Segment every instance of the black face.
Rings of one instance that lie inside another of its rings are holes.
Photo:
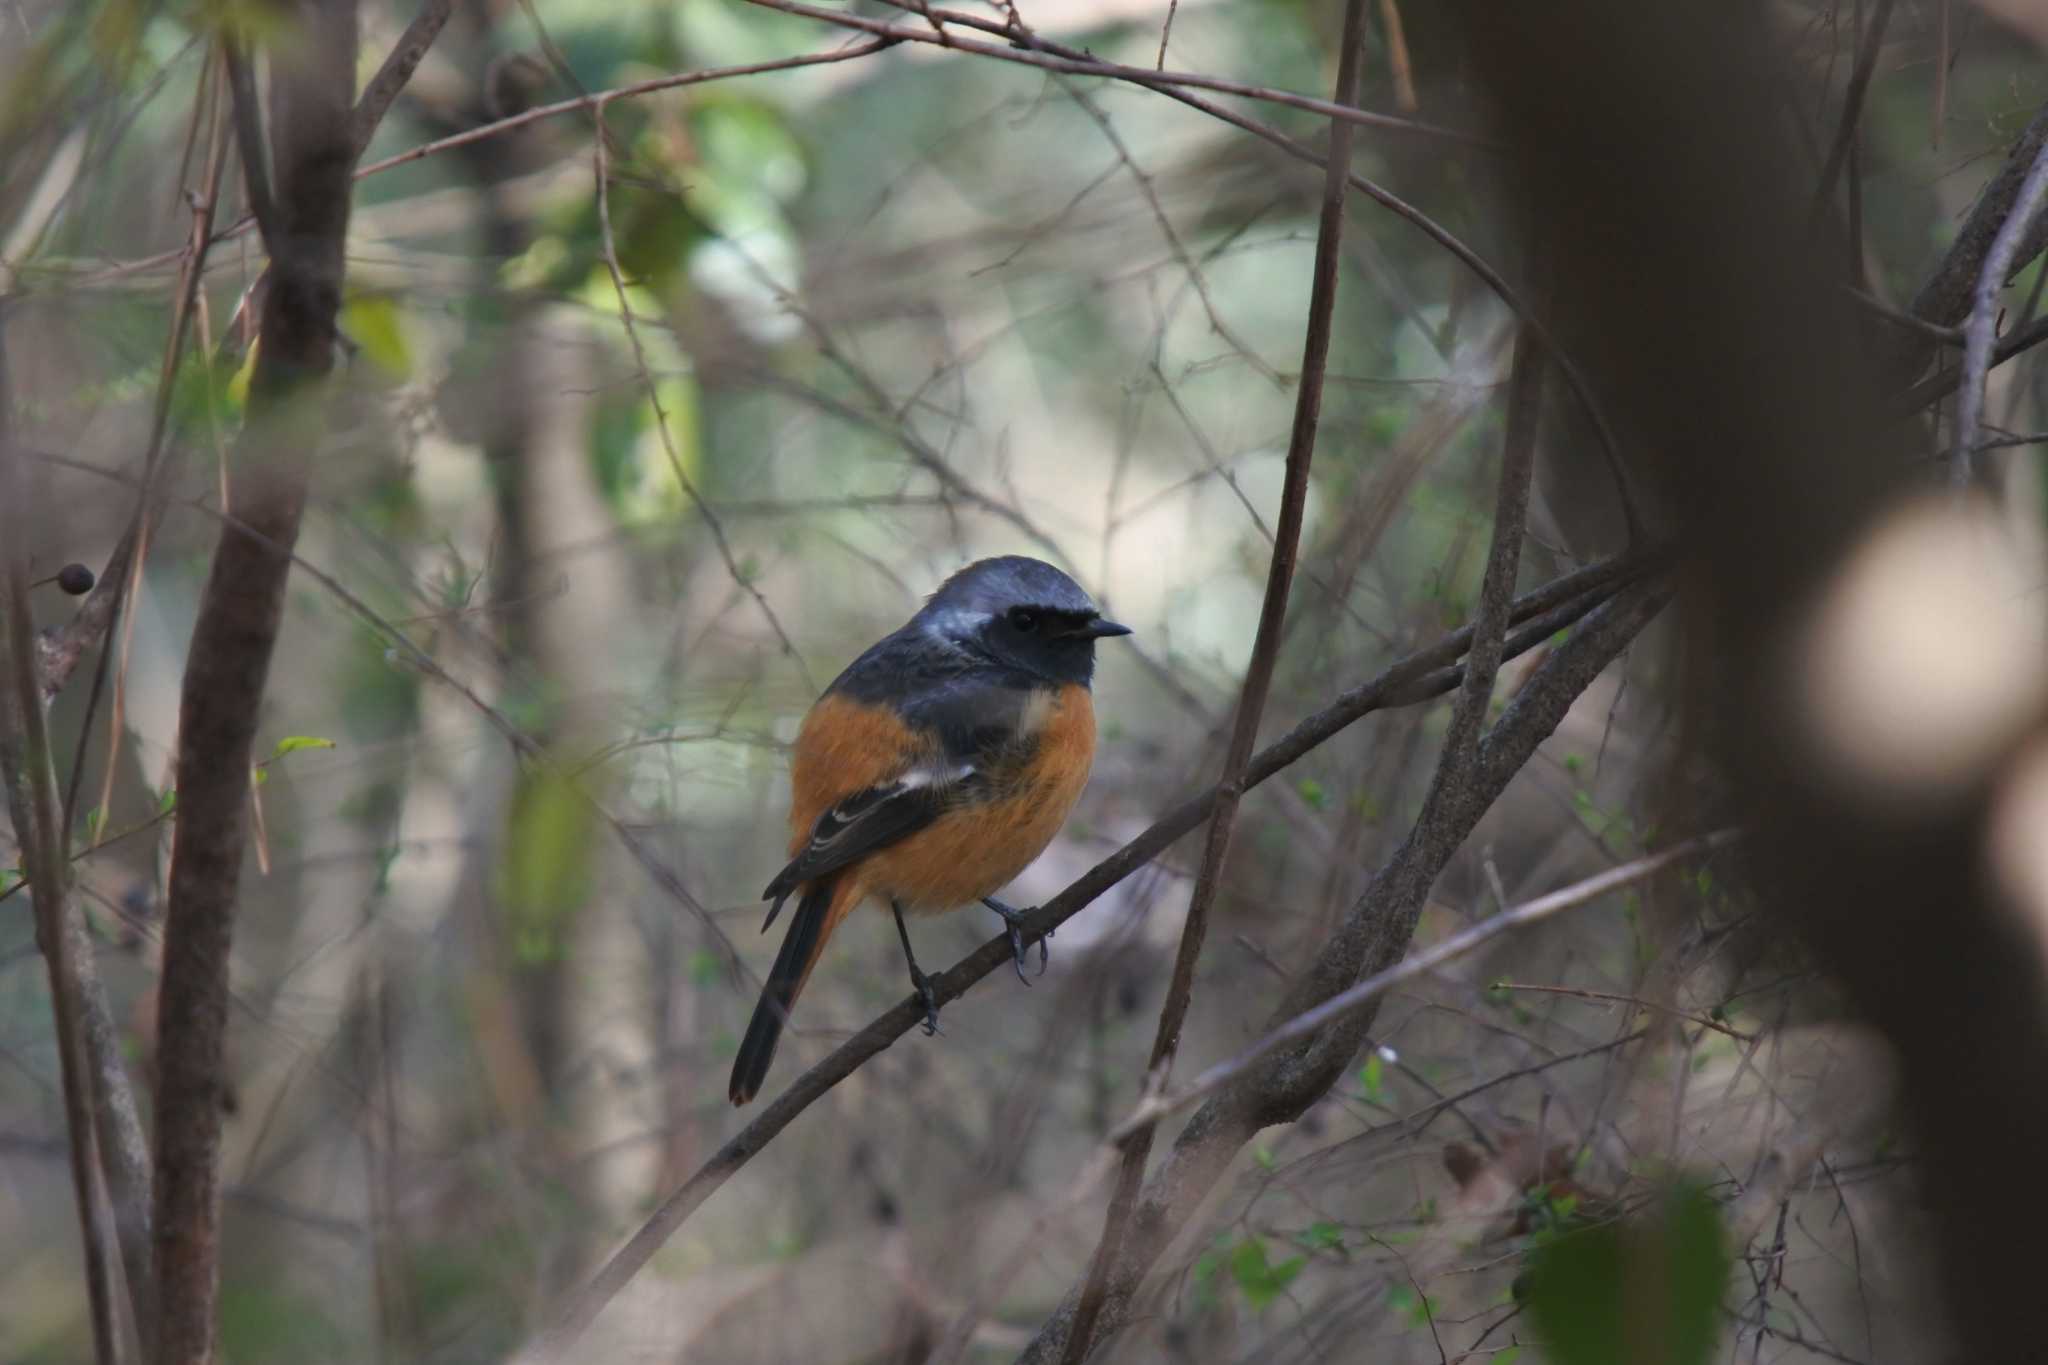
[[[1094,645],[1098,639],[1131,633],[1128,628],[1103,618],[1087,595],[1066,574],[1039,560],[1013,556],[977,562],[958,572],[942,586],[918,616],[928,627],[1001,663],[1049,681],[1088,684],[1094,671]]]

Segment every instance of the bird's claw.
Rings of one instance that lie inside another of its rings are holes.
[[[1013,966],[1020,981],[1028,987],[1033,981],[1025,972],[1028,950],[1019,921],[1028,913],[988,897],[983,903],[1004,920],[1013,959]],[[1040,964],[1037,975],[1042,977],[1049,966],[1049,952],[1048,943],[1053,931],[1048,930],[1037,937],[1036,942],[1039,950]]]
[[[929,977],[913,967],[912,972],[913,985],[925,1011],[925,1016],[922,1026],[927,1037],[937,1036],[940,1032],[938,1021],[938,1006],[935,993]]]

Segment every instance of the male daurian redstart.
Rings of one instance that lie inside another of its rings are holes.
[[[1016,922],[1021,912],[992,897],[1044,850],[1066,819],[1088,779],[1097,734],[1090,690],[1096,640],[1131,633],[1103,616],[1075,581],[1051,565],[1024,556],[982,559],[951,576],[904,626],[875,644],[839,675],[808,712],[793,746],[790,861],[763,891],[772,902],[764,931],[792,895],[797,907],[737,1054],[728,1095],[739,1106],[759,1092],[791,1007],[834,930],[857,905],[870,901],[893,912],[914,987],[926,1005],[926,1033],[936,1032],[936,1000],[912,953],[904,913],[939,913],[980,901],[1008,923],[1020,977],[1025,947]]]

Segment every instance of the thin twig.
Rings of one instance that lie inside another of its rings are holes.
[[[668,75],[533,108],[435,140],[355,169],[356,179],[365,178],[442,152],[494,138],[541,121],[593,108],[598,103],[752,75],[857,59],[893,46],[898,38],[883,38],[822,53]],[[75,280],[72,287],[88,288],[178,263],[188,255],[188,248],[182,247],[109,265]],[[245,216],[220,231],[213,239],[214,244],[241,237],[257,227],[254,216]]]
[[[1620,888],[1638,883],[1672,866],[1733,845],[1743,836],[1732,827],[1703,835],[1666,850],[1631,861],[1498,913],[1367,979],[1268,1032],[1236,1056],[1209,1068],[1181,1091],[1145,1100],[1111,1134],[1119,1138],[1160,1120],[1227,1085],[1256,1061],[1287,1043],[1310,1036],[1326,1024],[1416,978],[1432,972],[1500,936],[1593,902]],[[1507,989],[1550,989],[1542,986],[1511,986]],[[1708,1027],[1723,1027],[1704,1020]]]
[[[223,36],[222,48],[231,94],[232,122],[243,167],[244,181],[249,204],[267,253],[274,257],[283,245],[267,158],[267,147],[262,127],[262,118],[253,69],[238,37],[231,32]]]
[[[1745,1042],[1753,1041],[1755,1035],[1732,1027],[1708,1016],[1695,1014],[1660,1002],[1626,994],[1547,984],[1495,981],[1487,985],[1488,992],[1527,992],[1553,994],[1592,1001],[1630,1005],[1634,1007],[1663,1014]]]
[[[292,566],[337,600],[349,612],[390,645],[401,664],[446,687],[484,719],[523,761],[545,765],[551,761],[542,745],[505,714],[442,665],[400,628],[325,570],[266,536],[253,525],[201,499],[192,499],[182,504],[271,550],[287,554]],[[596,799],[580,779],[581,769],[563,769],[558,775],[610,830],[658,887],[700,920],[732,971],[745,971],[736,950],[708,909],[648,846],[629,823]],[[118,482],[134,483],[133,477],[95,464],[45,452],[26,453],[28,458]],[[158,823],[160,816],[105,840],[109,842]],[[1625,566],[1609,565],[1610,574]],[[586,759],[582,766],[587,769],[594,760]]]
[[[420,11],[408,25],[377,72],[365,86],[351,114],[352,138],[357,158],[367,149],[383,119],[452,15],[455,0],[424,0]]]
[[[591,108],[598,127],[593,142],[593,163],[602,255],[618,301],[620,319],[632,352],[636,371],[653,414],[655,428],[672,474],[711,535],[714,547],[733,584],[749,597],[774,634],[784,654],[789,658],[809,691],[817,688],[796,646],[757,583],[739,564],[723,525],[685,469],[640,338],[638,324],[616,250],[609,207],[609,153],[604,124],[605,102],[599,99]]]
[[[543,121],[571,113],[591,112],[618,100],[735,78],[860,59],[894,46],[903,35],[892,35],[823,52],[760,62],[671,74],[539,106],[429,142],[361,167],[356,174],[360,179],[452,149],[477,143]]]
[[[43,700],[47,703],[61,691],[84,654],[106,635],[123,605],[161,509],[154,491],[168,472],[164,467],[171,408],[190,323],[201,295],[217,209],[228,160],[225,129],[217,124],[212,135],[204,190],[193,207],[193,216],[171,315],[171,325],[157,387],[149,440],[144,450],[144,476],[136,507],[90,594],[74,616],[40,651],[39,670]]]
[[[1582,371],[1539,315],[1477,251],[1420,209],[1376,183],[1352,171],[1348,184],[1418,229],[1470,269],[1521,321],[1534,328],[1589,418],[1617,490],[1631,543],[1639,542],[1647,529],[1638,498],[1621,457],[1620,443]],[[1325,157],[1313,148],[1264,123],[1173,86],[1141,81],[1181,104],[1260,138],[1296,159],[1321,169]],[[1094,62],[1089,53],[1025,32],[1015,32],[995,21],[955,11],[933,10],[932,14],[947,22],[1006,37],[1011,43],[1083,65]],[[1116,72],[1092,70],[1078,73],[1111,76]],[[1000,57],[1012,51],[1006,48],[988,53]],[[901,9],[905,0],[883,0]],[[813,16],[834,21],[829,11]]]
[[[1147,1086],[1163,1086],[1179,1047],[1210,912],[1219,890],[1245,780],[1276,666],[1296,560],[1320,415],[1341,256],[1341,241],[1353,128],[1342,119],[1333,121],[1310,288],[1301,372],[1286,462],[1284,486],[1262,608],[1207,831],[1204,848],[1146,1070]],[[1090,1348],[1111,1268],[1117,1261],[1142,1182],[1151,1146],[1149,1128],[1125,1143],[1117,1182],[1064,1353],[1065,1365],[1079,1365]],[[1333,103],[1349,107],[1356,98],[1363,45],[1365,0],[1346,0]]]
[[[1880,318],[1945,345],[1960,346],[1965,339],[1962,328],[1934,323],[1905,310],[1897,308],[1863,290],[1847,285],[1842,285],[1843,292],[1861,307]]]
[[[525,1363],[564,1359],[598,1315],[711,1195],[809,1106],[923,1020],[924,1005],[912,996],[878,1017],[797,1078],[668,1197],[622,1247],[557,1310],[545,1334],[517,1357]],[[1455,665],[1473,634],[1467,626],[1399,662],[1306,719],[1251,760],[1243,782],[1247,791],[1282,771],[1366,715],[1385,708],[1427,701],[1456,687],[1463,671]],[[1209,817],[1219,793],[1213,787],[1172,810],[1029,915],[1021,928],[1030,937],[1044,936],[1142,868]],[[1523,625],[1505,647],[1509,657],[1528,651],[1661,567],[1662,556],[1637,556],[1592,566],[1547,584],[1518,600],[1512,618]],[[944,1006],[1011,959],[1008,937],[1000,934],[930,981],[936,1003]]]
[[[1163,71],[1111,62],[1087,56],[1054,55],[1034,34],[1007,24],[925,5],[919,0],[883,0],[900,11],[930,20],[930,27],[897,27],[893,22],[815,6],[796,0],[748,0],[750,4],[899,40],[918,42],[1065,74],[1109,78],[1159,89],[1185,88],[1202,89],[1293,108],[1354,125],[1451,141],[1462,145],[1485,147],[1493,145],[1480,136],[1416,120],[1362,110],[1330,101],[1200,73]],[[1020,43],[1016,46],[978,41],[943,30],[946,24],[997,32]]]
[[[51,746],[37,680],[29,583],[26,482],[21,476],[4,355],[0,355],[0,558],[0,712],[0,770],[25,876],[31,889],[38,943],[45,961],[54,1020],[68,1147],[96,1361],[109,1365],[124,1358],[113,1302],[114,1258],[102,1216],[103,1181],[97,1148],[75,939],[65,924],[72,914],[58,828],[60,813]]]
[[[1592,613],[1537,669],[1484,738],[1471,783],[1440,802],[1433,821],[1418,820],[1316,956],[1296,977],[1271,1023],[1276,1027],[1369,975],[1396,965],[1405,952],[1427,892],[1459,846],[1589,685],[1662,609],[1670,593],[1659,583],[1639,583],[1624,589]],[[1370,1001],[1320,1032],[1265,1059],[1200,1107],[1181,1130],[1163,1163],[1147,1182],[1124,1257],[1116,1269],[1098,1332],[1113,1331],[1129,1312],[1139,1283],[1223,1176],[1244,1144],[1263,1128],[1297,1121],[1328,1094],[1371,1027],[1376,1005]],[[1070,1292],[1019,1359],[1026,1365],[1040,1365],[1058,1358],[1078,1304],[1078,1292]],[[1526,635],[1526,630],[1510,638],[1509,654]]]
[[[1866,94],[1884,39],[1894,0],[1877,0],[1875,11],[1866,30],[1844,96],[1844,103],[1839,123],[1815,193],[1814,216],[1817,221],[1831,201],[1836,181],[1856,140]]]
[[[1957,487],[1968,487],[1975,478],[1986,384],[1991,364],[2000,293],[2024,239],[2048,195],[2048,144],[2043,145],[2017,192],[2008,215],[1995,236],[1980,268],[1969,317],[1965,325],[1965,345],[1954,425],[1952,478]]]
[[[1906,391],[1893,402],[1894,411],[1902,415],[1918,412],[1956,391],[1961,383],[1963,369],[1951,369],[1929,376]],[[1991,352],[1987,371],[2048,340],[2048,317],[2042,317],[1998,340]]]

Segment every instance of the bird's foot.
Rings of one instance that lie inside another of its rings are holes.
[[[923,1027],[926,1036],[937,1036],[940,1032],[938,1021],[938,1003],[930,978],[912,964],[911,969],[912,982],[916,993],[925,1008]]]
[[[1020,980],[1028,987],[1032,983],[1024,970],[1027,957],[1027,947],[1020,922],[1027,913],[991,897],[983,899],[983,904],[1005,921],[1013,956],[1013,965]],[[1037,938],[1040,962],[1038,976],[1043,975],[1049,963],[1048,941],[1053,933],[1049,930]]]

